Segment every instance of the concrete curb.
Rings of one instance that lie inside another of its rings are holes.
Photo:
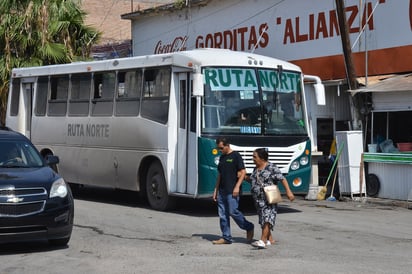
[[[408,209],[412,209],[412,201],[407,201],[387,199],[380,198],[364,197],[354,197],[353,199],[350,197],[343,196],[335,201],[307,199],[307,197],[301,199],[317,206],[329,206],[333,207],[344,206],[351,206],[349,205],[356,206],[364,205],[373,206],[397,207],[399,207]]]

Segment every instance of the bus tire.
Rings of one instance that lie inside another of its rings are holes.
[[[146,189],[147,199],[150,205],[153,209],[161,211],[165,211],[169,210],[173,208],[175,204],[175,198],[168,195],[168,191],[167,189],[166,182],[164,174],[163,169],[160,163],[156,162],[151,164],[148,171],[146,179]]]

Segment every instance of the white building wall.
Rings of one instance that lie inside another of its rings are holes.
[[[167,50],[192,49],[200,47],[217,47],[243,51],[250,51],[255,50],[256,53],[283,59],[288,61],[336,55],[342,55],[341,39],[337,24],[335,0],[287,0],[248,0],[244,1],[232,0],[211,0],[205,1],[204,5],[185,8],[171,12],[158,9],[149,14],[136,15],[132,20],[132,31],[134,55],[145,55]],[[371,1],[345,0],[346,12],[353,52],[372,51],[411,45],[410,33],[411,29],[410,1],[406,0],[386,1],[369,0]],[[360,35],[362,28],[362,19],[365,15],[364,5],[367,4],[370,21],[366,28],[367,35]]]

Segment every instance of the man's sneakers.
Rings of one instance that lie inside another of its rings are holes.
[[[252,246],[259,248],[257,249],[262,249],[266,248],[266,244],[261,240],[259,240],[254,242],[253,241]]]
[[[254,228],[251,228],[253,229],[247,231],[246,236],[246,238],[249,243],[252,242],[254,234]]]
[[[220,239],[212,241],[213,244],[215,245],[230,244],[232,243],[222,238],[220,238]]]

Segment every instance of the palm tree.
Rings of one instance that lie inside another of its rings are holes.
[[[81,10],[79,1],[75,0],[0,0],[0,14],[2,15],[0,19],[0,124],[5,121],[5,111],[7,102],[7,98],[9,79],[12,68],[19,67],[36,66],[63,63],[80,60],[88,59],[91,48],[100,38],[100,33],[93,28],[84,25],[84,21],[86,13]]]

